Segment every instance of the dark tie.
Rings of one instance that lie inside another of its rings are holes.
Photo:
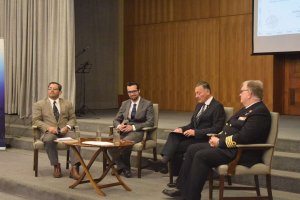
[[[133,107],[131,113],[131,120],[134,120],[135,119],[136,111],[136,104],[133,104]]]
[[[198,120],[202,113],[204,112],[205,108],[205,104],[203,104],[203,105],[199,111],[196,116],[197,120]]]
[[[59,117],[59,112],[57,107],[56,106],[56,101],[54,101],[53,104],[53,111],[56,121],[58,121]]]

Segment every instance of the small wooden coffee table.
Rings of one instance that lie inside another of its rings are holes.
[[[101,197],[106,195],[102,190],[102,188],[105,188],[119,185],[123,186],[126,191],[132,191],[125,183],[117,172],[116,168],[114,167],[115,163],[112,161],[108,155],[108,149],[117,148],[123,148],[131,146],[135,143],[131,141],[121,140],[119,145],[112,144],[111,146],[102,146],[90,144],[85,144],[82,142],[89,141],[96,141],[96,138],[80,138],[80,142],[76,140],[66,141],[61,141],[70,147],[78,158],[80,162],[83,169],[79,179],[74,182],[74,183],[68,187],[74,189],[77,185],[85,183],[91,183],[92,186]],[[95,160],[102,151],[105,165],[103,169],[102,173],[99,178],[94,179],[91,174],[89,170],[93,164]],[[91,158],[87,166],[80,153],[76,147],[93,147],[97,148],[97,149]],[[115,175],[117,182],[106,184],[98,184],[105,178],[111,168]],[[101,141],[112,142],[112,140],[103,138]],[[84,180],[85,176],[87,176],[88,180]]]

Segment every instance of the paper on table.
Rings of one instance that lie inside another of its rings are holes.
[[[81,143],[86,144],[100,146],[114,146],[114,144],[110,142],[98,141],[85,141]]]
[[[69,141],[76,140],[70,137],[65,137],[63,138],[58,138],[55,140],[59,142],[60,141]]]

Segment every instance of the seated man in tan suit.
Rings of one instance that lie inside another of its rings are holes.
[[[76,118],[74,109],[71,102],[58,97],[62,94],[62,87],[59,83],[55,82],[50,82],[48,85],[48,97],[37,102],[33,106],[33,116],[32,114],[33,125],[37,126],[41,130],[42,134],[41,139],[44,143],[46,152],[47,152],[50,162],[54,167],[54,171],[53,175],[56,179],[62,177],[62,175],[59,161],[58,160],[58,153],[56,147],[57,143],[53,141],[58,138],[65,137],[70,137],[75,138],[75,134],[68,131],[76,125]],[[79,177],[78,171],[79,161],[75,157],[74,153],[71,150],[70,157],[72,166],[70,172],[70,178],[78,179]]]

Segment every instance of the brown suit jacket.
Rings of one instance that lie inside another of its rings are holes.
[[[44,99],[37,102],[33,104],[33,110],[32,119],[33,125],[37,126],[44,134],[46,132],[49,126],[57,127],[62,128],[68,125],[73,128],[76,124],[76,118],[75,111],[70,101],[59,98],[60,110],[60,114],[58,122],[56,121],[51,104],[48,98],[48,97]]]

